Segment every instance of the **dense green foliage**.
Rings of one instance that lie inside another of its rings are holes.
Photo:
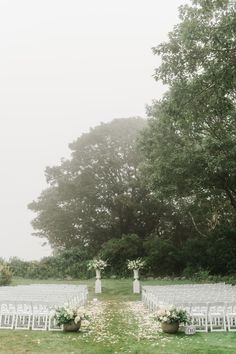
[[[14,276],[18,277],[38,279],[42,279],[55,278],[59,279],[76,278],[84,279],[93,276],[93,272],[89,272],[87,269],[87,260],[88,256],[84,253],[77,249],[69,249],[65,250],[54,256],[44,258],[39,261],[23,261],[15,257],[9,260],[8,264]]]
[[[11,283],[12,279],[12,273],[9,267],[6,263],[1,260],[0,263],[0,286],[10,285],[9,284]]]
[[[29,208],[37,213],[37,217],[33,220],[33,227],[38,230],[37,236],[46,237],[53,248],[58,249],[80,247],[87,250],[91,257],[96,255],[102,244],[113,238],[120,238],[123,234],[136,233],[141,237],[150,230],[155,222],[155,215],[150,214],[147,206],[149,202],[148,192],[142,181],[138,167],[142,159],[136,149],[136,139],[139,131],[143,129],[146,124],[145,120],[138,118],[117,119],[108,124],[103,124],[82,135],[77,141],[70,145],[72,156],[70,160],[65,160],[58,166],[46,169],[46,176],[50,187],[42,193],[38,200],[30,204]]]
[[[121,275],[127,274],[127,258],[136,258],[144,253],[143,243],[158,226],[160,220],[159,214],[163,213],[161,203],[151,195],[149,190],[143,180],[139,167],[144,159],[138,150],[136,141],[140,131],[147,125],[146,120],[139,118],[131,118],[127,119],[115,119],[110,123],[101,125],[82,135],[77,141],[70,145],[72,152],[71,159],[62,161],[61,165],[46,169],[46,177],[50,187],[43,192],[38,199],[30,204],[29,208],[38,214],[33,221],[33,226],[37,231],[36,236],[45,237],[54,249],[56,254],[60,254],[67,250],[73,252],[79,249],[88,260],[99,254],[107,259],[110,265],[110,274],[114,273]],[[71,275],[82,267],[81,263],[76,262],[73,266],[74,272],[66,266],[66,272]],[[56,257],[52,267],[57,268],[58,257]],[[28,271],[33,277],[34,267]],[[46,271],[41,276],[46,277]],[[46,258],[45,263],[49,262]]]
[[[127,259],[134,259],[138,257],[143,255],[143,243],[142,239],[135,234],[127,234],[129,235],[124,235],[119,239],[115,239],[113,238],[104,244],[103,244],[100,252],[102,259],[108,259],[110,267],[108,268],[106,273],[110,275],[118,275],[127,276],[133,273],[127,268]]]
[[[236,13],[232,2],[228,0],[192,0],[192,4],[180,7],[180,22],[169,35],[169,40],[152,49],[161,57],[161,63],[155,72],[155,78],[168,85],[168,90],[161,101],[155,101],[148,109],[149,123],[140,118],[117,119],[108,124],[102,124],[83,135],[70,146],[72,152],[71,159],[62,161],[61,165],[46,169],[46,176],[49,186],[29,207],[37,214],[32,223],[38,237],[45,237],[59,256],[54,261],[44,260],[59,269],[60,252],[71,252],[67,257],[72,259],[80,251],[79,261],[65,267],[69,275],[84,274],[86,260],[98,255],[109,262],[108,274],[127,275],[126,260],[145,256],[146,264],[145,274],[154,276],[163,275],[230,274],[236,272],[236,59]]]
[[[149,107],[149,127],[144,134],[142,146],[146,157],[146,177],[152,191],[170,210],[169,219],[171,234],[167,235],[165,230],[156,237],[156,253],[163,256],[166,249],[173,254],[171,261],[174,267],[191,267],[208,269],[213,273],[222,273],[235,272],[236,264],[234,255],[236,251],[236,107],[235,103],[236,75],[236,14],[231,2],[227,0],[194,0],[191,6],[182,6],[180,10],[181,21],[169,35],[169,41],[154,48],[154,53],[161,55],[162,63],[156,71],[156,79],[168,84],[170,88],[163,99]],[[164,251],[159,250],[164,245]]]

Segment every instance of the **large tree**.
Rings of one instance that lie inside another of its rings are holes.
[[[139,170],[139,165],[142,159],[140,154],[137,150],[136,141],[138,134],[146,125],[146,120],[139,118],[130,118],[126,119],[115,119],[111,123],[103,124],[91,129],[89,133],[84,134],[69,146],[72,151],[71,158],[62,162],[59,166],[51,167],[46,169],[46,177],[50,187],[42,192],[37,201],[32,202],[28,207],[38,214],[33,221],[33,226],[38,236],[46,238],[54,249],[77,247],[86,248],[91,256],[95,254],[100,250],[102,244],[113,238],[118,238],[131,233],[143,238],[154,229],[157,223],[157,208],[153,206],[152,197],[143,182]]]
[[[143,146],[146,156],[146,173],[153,192],[166,203],[172,206],[173,216],[177,217],[183,230],[182,237],[196,237],[213,240],[219,238],[229,243],[228,250],[230,259],[235,245],[236,224],[236,71],[236,17],[235,8],[232,1],[224,0],[193,0],[191,5],[181,6],[180,11],[180,22],[169,35],[169,41],[161,44],[154,48],[154,53],[161,57],[161,65],[155,70],[155,78],[168,85],[169,89],[162,100],[154,102],[149,109],[149,127],[144,136]]]

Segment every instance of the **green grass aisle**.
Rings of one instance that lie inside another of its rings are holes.
[[[153,315],[151,315],[145,310],[140,302],[123,302],[112,299],[108,301],[98,301],[91,311],[95,311],[93,316],[94,320],[87,332],[83,334],[88,344],[92,342],[103,344],[103,353],[136,353],[138,349],[133,348],[140,344],[140,339],[152,340],[156,340],[161,337],[157,323],[153,322]],[[141,343],[141,352],[143,352],[143,346]],[[136,305],[138,313],[136,313]]]

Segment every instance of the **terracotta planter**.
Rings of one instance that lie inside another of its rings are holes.
[[[63,330],[66,332],[76,332],[80,329],[81,325],[81,321],[80,321],[77,323],[76,324],[73,320],[63,325]]]
[[[163,323],[161,324],[162,330],[165,333],[177,333],[179,328],[179,324],[177,321],[176,323],[172,323],[168,324],[169,323]]]

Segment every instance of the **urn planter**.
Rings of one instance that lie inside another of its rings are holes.
[[[76,332],[80,329],[81,325],[81,321],[80,321],[76,323],[75,324],[74,320],[72,320],[69,322],[64,324],[63,327],[63,331],[66,332]]]
[[[179,323],[177,322],[173,323],[163,323],[161,324],[162,330],[164,333],[168,333],[173,334],[178,332],[179,327]]]

